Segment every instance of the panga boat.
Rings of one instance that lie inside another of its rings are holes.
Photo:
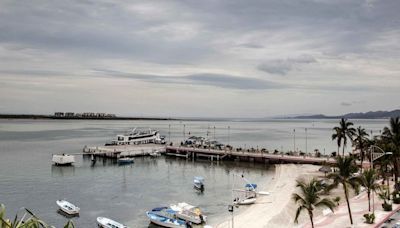
[[[254,204],[256,202],[256,198],[254,197],[248,197],[250,198],[245,198],[243,199],[237,198],[234,200],[234,204],[237,205],[247,205]]]
[[[204,189],[204,178],[199,176],[195,176],[197,177],[194,177],[194,188],[199,189],[197,190],[203,191]]]
[[[70,165],[75,162],[75,157],[73,155],[63,154],[61,155],[53,155],[52,158],[52,162],[56,164],[54,165]]]
[[[171,205],[170,208],[175,211],[176,211],[176,216],[181,219],[187,221],[191,222],[195,224],[200,224],[204,222],[206,222],[206,216],[202,214],[202,212],[200,208],[195,206],[193,206],[184,202],[180,203],[176,204],[178,205]]]
[[[99,227],[108,228],[128,228],[128,227],[111,219],[103,217],[97,217],[97,222]]]
[[[150,211],[147,211],[146,213],[151,222],[155,224],[163,227],[174,228],[188,228],[187,223],[183,220],[176,217],[176,211],[173,210],[167,207],[162,207],[158,208],[155,208]]]
[[[57,200],[56,202],[60,209],[64,212],[70,215],[72,215],[79,214],[80,208],[69,202],[64,200]]]
[[[122,165],[126,164],[130,164],[134,163],[134,159],[132,158],[126,157],[122,157],[124,158],[119,158],[118,160],[118,164]]]

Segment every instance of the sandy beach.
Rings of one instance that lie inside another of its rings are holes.
[[[246,210],[234,215],[234,227],[250,227],[254,228],[275,227],[296,227],[297,225],[293,222],[295,214],[296,206],[291,200],[291,196],[295,189],[296,179],[301,178],[305,178],[307,179],[321,174],[318,170],[321,166],[309,165],[281,164],[283,165],[276,165],[276,170],[273,182],[266,185],[268,188],[259,190],[271,192],[270,196],[260,196],[257,200],[256,204],[249,206]],[[226,218],[226,221],[212,227],[223,228],[227,228],[231,227],[231,218]],[[299,224],[301,224],[309,218],[303,215],[299,219]]]

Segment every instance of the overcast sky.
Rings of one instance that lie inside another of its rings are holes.
[[[0,113],[51,113],[57,111],[92,112],[105,112],[133,116],[164,116],[168,117],[185,116],[210,117],[262,117],[280,115],[321,113],[330,114],[376,110],[388,110],[400,108],[400,0],[368,0],[205,0],[169,1],[83,0],[37,1],[0,0]]]

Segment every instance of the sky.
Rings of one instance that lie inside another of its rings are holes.
[[[204,117],[264,117],[300,114],[325,114],[330,115],[378,110],[391,110],[400,108],[400,1],[396,0],[172,0],[149,1],[107,0],[33,0],[0,0],[0,113],[19,113],[46,114],[58,111],[114,113],[121,116]]]

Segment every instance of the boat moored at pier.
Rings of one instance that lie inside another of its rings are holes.
[[[200,224],[206,222],[206,217],[202,212],[202,210],[198,207],[189,204],[184,202],[175,205],[171,205],[170,208],[175,211],[176,211],[176,214],[177,218],[194,223],[195,224]]]
[[[161,136],[157,130],[147,129],[148,130],[143,130],[135,128],[130,132],[125,134],[123,134],[117,135],[115,140],[112,140],[111,143],[106,143],[105,146],[126,145],[148,144],[150,143],[161,144],[165,144],[165,138]]]

